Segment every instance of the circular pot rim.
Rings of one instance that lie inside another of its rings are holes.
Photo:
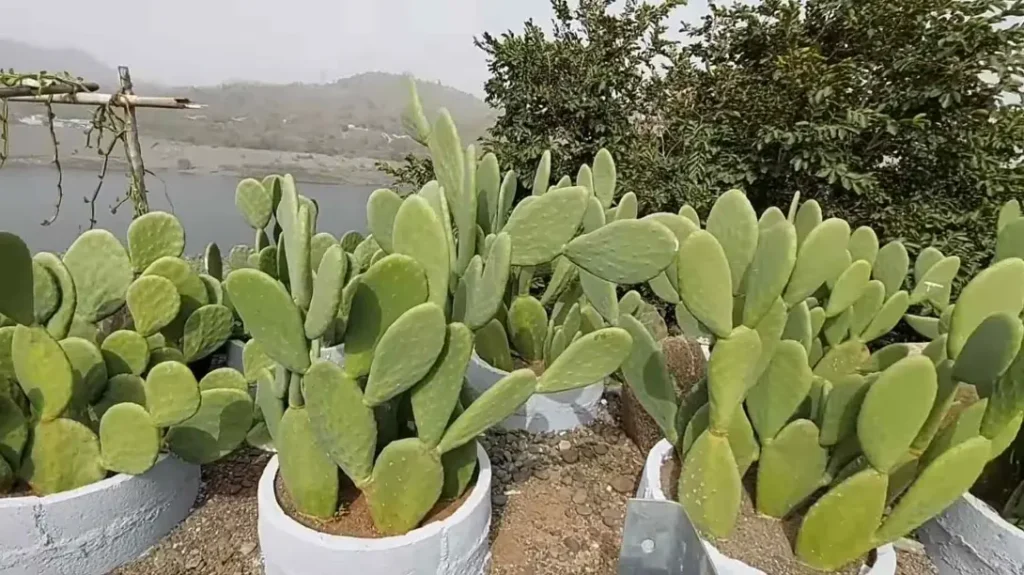
[[[967,492],[961,496],[970,507],[981,515],[987,520],[993,523],[1002,530],[1008,531],[1015,535],[1018,539],[1024,540],[1024,529],[1018,527],[1010,523],[995,509],[985,501]]]
[[[433,522],[415,529],[405,534],[378,538],[367,538],[327,534],[308,527],[291,518],[280,505],[276,496],[275,483],[279,468],[278,455],[274,455],[266,465],[259,481],[257,493],[258,501],[258,512],[262,519],[272,521],[281,529],[291,531],[294,535],[306,539],[314,539],[317,544],[334,550],[371,551],[386,551],[403,547],[441,535],[446,529],[469,518],[473,510],[490,500],[492,477],[492,471],[490,459],[481,445],[477,442],[477,454],[478,470],[477,479],[467,498],[452,515],[442,520]]]
[[[651,492],[648,498],[658,500],[669,500],[661,483],[661,467],[664,462],[674,451],[673,445],[666,439],[662,439],[649,451],[645,461],[643,476],[639,490],[643,490],[645,485],[649,485]],[[876,554],[875,562],[869,567],[865,565],[861,567],[860,575],[893,575],[896,571],[897,557],[896,552],[892,544],[886,544],[875,548]],[[737,559],[721,552],[711,543],[702,537],[701,542],[714,553],[738,562],[751,569],[756,569]],[[643,493],[638,493],[638,497],[643,497]]]

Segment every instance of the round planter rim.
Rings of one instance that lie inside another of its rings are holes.
[[[965,501],[969,505],[986,519],[996,524],[1000,529],[1016,533],[1019,538],[1024,539],[1024,529],[1016,526],[1008,522],[998,511],[985,501],[967,492],[961,496]]]
[[[468,518],[472,510],[490,498],[492,471],[490,459],[481,445],[477,442],[477,456],[478,468],[477,479],[467,498],[452,515],[442,520],[429,523],[402,535],[371,538],[327,534],[305,526],[288,515],[277,501],[275,484],[279,468],[278,455],[274,455],[266,465],[258,485],[258,508],[261,515],[265,513],[268,519],[284,529],[292,530],[297,536],[309,539],[315,539],[317,544],[337,550],[382,551],[406,547],[412,544],[438,536],[448,527]]]

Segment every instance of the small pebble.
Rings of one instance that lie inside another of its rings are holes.
[[[563,539],[563,544],[569,551],[574,553],[580,550],[581,546],[580,543],[571,537],[567,537]]]
[[[576,463],[579,459],[579,452],[576,448],[571,448],[561,452],[562,459],[567,463]]]
[[[608,448],[606,444],[602,443],[598,443],[593,446],[593,450],[596,455],[602,456],[608,453]]]
[[[519,483],[524,482],[530,477],[530,473],[529,469],[520,469],[513,474],[513,478],[515,482]]]
[[[564,474],[566,475],[561,475],[560,480],[560,482],[564,485],[572,485],[574,479],[570,476],[572,475]]]
[[[571,442],[567,440],[562,440],[558,442],[558,449],[561,451],[566,451],[573,447],[572,446]]]
[[[581,516],[584,517],[591,515],[593,512],[592,508],[588,505],[584,504],[576,507],[576,513]]]
[[[590,459],[594,457],[594,452],[591,446],[587,445],[580,448],[580,452],[584,458]]]
[[[634,483],[632,477],[625,475],[617,475],[610,483],[611,487],[616,491],[620,493],[625,494],[632,492],[634,488]]]
[[[492,496],[492,501],[495,505],[502,506],[506,505],[508,498],[504,493],[499,493]]]
[[[246,556],[254,551],[257,545],[253,542],[247,542],[243,544],[239,547],[239,552],[242,556]]]
[[[580,504],[587,502],[588,495],[587,490],[580,488],[573,493],[572,498],[573,503]]]
[[[550,472],[545,468],[538,468],[533,470],[533,474],[537,479],[546,480],[550,477]]]

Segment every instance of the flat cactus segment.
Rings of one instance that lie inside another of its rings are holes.
[[[1004,312],[1019,317],[1024,306],[1024,261],[1012,258],[997,263],[982,271],[963,288],[952,312],[947,344],[949,358],[956,358],[971,335],[984,319],[993,314]]]
[[[483,156],[478,166],[477,173],[478,188],[477,195],[477,224],[487,233],[499,231],[494,228],[495,216],[499,210],[501,179],[500,167],[496,156],[492,153],[488,153]],[[590,176],[588,167],[587,176],[583,176],[583,170],[581,166],[580,176],[584,178]],[[592,177],[589,182],[592,188]]]
[[[825,308],[826,317],[835,317],[847,310],[859,299],[864,292],[870,280],[871,266],[867,261],[859,260],[852,264],[840,275],[833,288]]]
[[[396,193],[389,189],[378,189],[369,195],[366,208],[368,227],[382,249],[390,253],[395,251],[392,244],[392,236],[396,216],[403,203],[402,198]]]
[[[707,536],[726,538],[731,534],[739,512],[742,494],[742,486],[737,464],[727,439],[723,436],[715,435],[709,430],[699,436],[689,451],[683,463],[678,486],[679,501],[700,532]]]
[[[304,383],[308,417],[312,426],[312,432],[320,449],[355,482],[361,484],[369,480],[372,470],[378,432],[373,410],[364,403],[363,394],[357,381],[349,376],[337,365],[326,361],[316,361],[307,373]]]
[[[728,430],[731,417],[739,409],[752,381],[751,375],[758,361],[761,351],[761,341],[756,331],[740,325],[728,337],[718,341],[712,351],[707,366],[707,376],[711,414],[711,430],[716,433],[724,433]]]
[[[690,235],[678,251],[679,291],[688,311],[702,324],[706,326],[718,337],[726,337],[732,330],[733,305],[731,275],[728,260],[722,247],[712,235],[705,231],[697,231]]]
[[[767,368],[783,335],[788,319],[786,307],[780,296],[769,311],[758,323],[754,328],[757,332],[761,342],[761,353],[755,368],[751,374],[752,379],[751,386]]]
[[[879,311],[860,335],[860,339],[864,342],[870,342],[891,331],[905,314],[910,304],[910,297],[906,291],[900,290],[888,298]]]
[[[406,438],[389,443],[382,451],[374,467],[372,480],[367,487],[366,494],[374,524],[383,535],[400,535],[413,530],[434,506],[441,494],[444,481],[444,472],[439,454],[416,438]]]
[[[78,302],[75,315],[87,322],[94,323],[111,315],[124,305],[124,298],[128,287],[134,279],[133,269],[128,253],[114,235],[105,230],[89,230],[80,235],[72,244],[64,255],[63,260],[76,285]],[[0,301],[4,301],[8,296],[4,295]]]
[[[752,425],[762,441],[774,438],[792,417],[810,391],[813,375],[808,364],[806,350],[799,342],[788,340],[779,343],[767,368],[754,386],[747,393],[746,404]]]
[[[425,199],[415,195],[407,198],[398,210],[394,220],[393,246],[396,253],[407,255],[414,259],[423,267],[429,287],[429,301],[443,307],[449,294],[449,283],[452,273],[450,247],[441,221]]]
[[[736,461],[739,475],[743,477],[755,461],[759,460],[761,453],[761,446],[758,441],[750,421],[743,410],[739,410],[732,419],[730,429],[727,435],[732,452]]]
[[[131,402],[112,406],[104,415],[99,426],[100,455],[103,467],[114,472],[136,475],[144,473],[154,465],[159,454],[160,444],[160,431],[144,408]]]
[[[269,276],[257,270],[245,269],[231,272],[223,283],[235,308],[247,329],[269,356],[292,371],[303,372],[308,368],[310,361],[301,314],[282,285]]]
[[[587,334],[568,346],[548,367],[538,381],[537,388],[538,393],[551,393],[579,388],[597,382],[601,382],[619,368],[630,352],[633,338],[624,328],[609,327]]]
[[[874,534],[881,519],[885,507],[888,478],[885,474],[869,468],[853,475],[829,491],[814,504],[806,514],[798,532],[795,550],[796,557],[811,567],[822,570],[835,570],[854,560],[874,547]]]
[[[9,464],[13,471],[17,470],[20,464],[24,448],[28,440],[29,426],[28,420],[15,400],[5,395],[0,395],[0,459]]]
[[[162,257],[154,262],[143,271],[143,276],[158,276],[166,278],[174,283],[182,299],[181,306],[182,314],[189,314],[201,306],[209,303],[208,294],[205,285],[199,276],[185,260],[173,257]]]
[[[144,337],[148,337],[158,332],[173,322],[180,310],[181,298],[174,283],[168,279],[161,276],[152,275],[139,277],[129,287],[126,294],[126,302],[133,319],[135,330]]]
[[[315,229],[314,216],[307,202],[300,202],[296,217],[296,224],[293,231],[287,234],[284,246],[287,262],[288,278],[287,280],[293,299],[303,312],[308,310],[312,294],[312,273],[310,252],[311,248],[312,230]]]
[[[477,445],[474,441],[441,455],[441,460],[444,471],[444,484],[442,488],[441,498],[447,500],[459,499],[467,489],[477,469]]]
[[[906,314],[903,319],[915,332],[929,340],[933,340],[940,336],[938,329],[939,318]]]
[[[855,336],[860,336],[879,312],[885,303],[885,288],[883,283],[877,280],[871,280],[864,289],[860,297],[852,306],[852,314],[850,320],[850,332]]]
[[[510,340],[514,347],[524,359],[531,361],[541,359],[547,331],[548,317],[542,305],[533,296],[518,296],[512,303],[509,309],[508,322]]]
[[[228,268],[232,271],[249,267],[248,261],[253,252],[251,247],[244,245],[235,245],[230,251],[228,257]]]
[[[209,372],[200,380],[198,385],[199,391],[205,391],[211,389],[236,389],[247,392],[249,391],[249,385],[245,378],[241,373],[234,369],[229,367],[222,367]]]
[[[75,406],[83,407],[92,403],[99,398],[107,384],[108,374],[104,358],[100,350],[93,344],[85,339],[72,337],[64,339],[59,342],[69,362],[74,378],[74,389],[72,395],[72,402]]]
[[[857,434],[864,453],[874,468],[884,472],[891,471],[907,451],[927,419],[937,394],[937,374],[934,366],[927,357],[915,356],[901,360],[882,373],[871,386],[862,403],[857,421]]]
[[[826,279],[825,286],[830,292],[834,291],[836,283],[844,271],[845,271],[853,264],[853,260],[849,250],[844,250],[838,254],[838,257],[842,258],[833,264],[831,275]]]
[[[442,308],[428,301],[405,312],[386,330],[375,349],[364,394],[364,401],[372,408],[409,389],[427,375],[443,349],[446,330],[445,315]]]
[[[508,170],[503,177],[498,200],[497,209],[495,216],[494,224],[492,228],[494,232],[502,231],[506,222],[506,218],[512,208],[515,197],[518,184],[516,174],[513,170]]]
[[[276,396],[274,388],[275,378],[271,370],[265,370],[258,375],[255,398],[259,413],[266,426],[272,441],[276,441],[278,434],[278,427],[285,411],[284,402]]]
[[[435,175],[441,186],[451,195],[457,198],[461,195],[459,191],[464,182],[465,170],[464,150],[453,120],[447,110],[441,109],[440,113],[433,125],[428,144],[433,159]]]
[[[701,225],[701,223],[699,215],[693,207],[688,204],[684,204],[680,209],[678,213],[681,216],[688,219],[699,229]]]
[[[944,510],[969,489],[979,477],[989,458],[992,443],[984,437],[975,437],[951,448],[929,464],[920,474],[878,530],[875,537],[879,543],[888,543],[904,536]]]
[[[679,244],[674,233],[667,227],[653,221],[628,219],[615,221],[589,233],[581,235],[569,242],[564,251],[566,257],[579,267],[605,280],[619,284],[636,284],[652,279],[672,264],[675,259]],[[515,259],[515,243],[513,243],[513,259]]]
[[[34,323],[38,325],[45,325],[60,304],[61,295],[55,276],[45,267],[33,260],[32,264],[33,286]]]
[[[877,236],[873,230],[867,226],[861,226],[852,232],[848,248],[853,262],[864,261],[873,266],[879,251],[879,242]]]
[[[936,399],[931,408],[928,418],[911,445],[912,453],[923,454],[932,443],[944,422],[955,401],[959,383],[952,378],[952,363],[949,359],[936,362],[932,361],[936,364],[937,382],[937,388]],[[955,426],[957,422],[954,422],[950,427]],[[981,431],[979,426],[975,431]]]
[[[364,237],[358,232],[353,230],[343,234],[339,242],[343,250],[347,253],[353,253],[357,247],[364,241]]]
[[[410,399],[419,439],[430,447],[436,446],[441,440],[459,398],[469,361],[473,351],[474,334],[466,325],[459,323],[452,323],[447,326],[447,336],[442,350],[436,362],[427,375],[412,388]]]
[[[918,255],[914,263],[913,273],[915,285],[921,282],[926,272],[945,257],[939,249],[929,246],[923,249]]]
[[[275,204],[273,194],[259,181],[251,178],[247,178],[240,181],[236,188],[234,201],[236,207],[251,228],[256,229],[264,229],[269,223]]]
[[[757,473],[756,498],[758,512],[779,519],[783,518],[818,489],[825,474],[828,458],[828,450],[819,445],[819,429],[811,420],[799,419],[790,423],[773,439],[767,442],[762,449]]]
[[[130,330],[118,330],[106,337],[101,344],[100,349],[104,359],[109,376],[129,373],[140,376],[144,373],[149,361],[149,347],[144,337],[138,333]]]
[[[1024,411],[1024,359],[1024,355],[1019,354],[1011,366],[994,385],[985,390],[978,391],[989,391],[980,395],[989,397],[989,405],[986,410],[979,429],[982,435],[993,439],[1004,430],[1014,417]]]
[[[909,270],[909,256],[904,245],[898,241],[891,241],[880,249],[872,270],[872,277],[882,282],[885,286],[887,298],[891,296],[900,290]]]
[[[0,328],[0,382],[8,381],[13,382],[17,381],[14,364],[14,359],[12,347],[13,338],[16,331],[16,326],[5,326]]]
[[[283,260],[286,256],[285,249],[279,249],[274,246],[264,246],[255,255],[251,256],[250,267],[257,269],[277,279],[287,279],[287,262]]]
[[[209,464],[229,454],[243,442],[252,425],[253,403],[248,393],[234,389],[211,389],[201,393],[200,407],[196,413],[183,422],[169,429],[166,438],[167,445],[175,454],[187,461],[198,464]]]
[[[990,438],[991,442],[991,446],[989,456],[990,460],[995,459],[1004,453],[1015,441],[1021,428],[1024,423],[1024,411],[1018,411],[1016,416],[1003,426],[1003,428],[995,431]]]
[[[503,326],[499,320],[494,319],[476,332],[475,337],[475,349],[480,359],[497,369],[508,372],[514,369],[507,335]]]
[[[331,328],[338,313],[347,272],[347,265],[348,261],[340,246],[334,244],[323,254],[313,286],[312,297],[304,325],[305,338],[312,340],[321,338]]]
[[[149,364],[150,368],[161,363],[168,361],[172,361],[180,363],[185,363],[185,357],[181,351],[173,347],[160,347],[156,348],[151,348],[150,355],[150,360]]]
[[[1016,199],[1011,199],[1004,204],[1000,209],[997,222],[997,230],[1002,230],[1003,227],[1021,217],[1021,207],[1019,203]]]
[[[182,255],[185,245],[185,231],[176,217],[166,212],[154,211],[135,218],[128,227],[127,234],[128,251],[135,272],[141,273],[150,265],[161,257],[172,257],[177,258]]]
[[[787,221],[786,216],[780,209],[774,206],[771,206],[763,212],[758,221],[758,229],[762,232],[782,222]]]
[[[223,260],[219,246],[215,243],[211,242],[205,249],[203,262],[205,273],[220,282],[223,278]]]
[[[1021,349],[1021,343],[1024,338],[1024,326],[1016,316],[1005,313],[998,313],[989,316],[983,320],[969,337],[955,360],[953,374],[955,380],[974,385],[982,397],[989,396],[996,381],[1011,365]]]
[[[709,214],[705,229],[716,238],[724,251],[729,262],[734,293],[738,293],[739,287],[748,267],[753,259],[758,242],[758,222],[756,213],[744,193],[736,188],[722,194],[715,202]]]
[[[868,379],[856,374],[850,374],[834,381],[833,386],[825,401],[823,413],[821,419],[820,442],[822,446],[830,447],[838,444],[856,433],[858,417],[862,404],[870,386]]]
[[[569,187],[551,191],[528,202],[520,202],[512,212],[502,230],[510,236],[512,243],[512,253],[511,266],[531,266],[549,262],[559,255],[574,236],[579,228],[588,205],[588,191],[581,187]]]
[[[576,178],[575,185],[581,187],[587,188],[592,196],[594,192],[593,179],[593,174],[591,168],[587,164],[583,164],[578,171]]]
[[[619,199],[619,203],[615,208],[615,215],[613,219],[616,221],[631,220],[637,219],[638,213],[638,201],[634,192],[627,192]]]
[[[117,404],[128,402],[142,406],[146,405],[145,383],[142,378],[133,374],[122,374],[113,376],[109,379],[100,398],[93,406],[96,415],[101,418],[109,408]]]
[[[499,233],[494,240],[484,264],[482,274],[468,286],[470,290],[465,322],[471,329],[479,329],[494,317],[500,307],[504,293],[510,274],[511,250],[512,250],[511,239],[506,233]]]
[[[1009,258],[1019,258],[1024,257],[1024,218],[1018,218],[999,228],[997,236],[995,255],[992,262],[997,262]]]
[[[595,197],[590,197],[588,200],[587,209],[584,215],[582,224],[584,233],[589,233],[594,231],[605,225],[607,221],[604,210],[601,206],[601,202]]]
[[[615,192],[617,175],[614,160],[611,154],[606,149],[602,148],[595,156],[593,163],[593,172],[594,194],[605,209],[611,207]]]
[[[60,258],[50,252],[40,252],[33,256],[33,262],[40,264],[50,272],[56,280],[60,296],[60,302],[58,307],[46,323],[46,328],[53,337],[59,340],[67,337],[77,306],[77,291],[72,276]],[[0,298],[5,297],[0,293]]]
[[[911,345],[902,343],[898,343],[888,345],[873,352],[868,360],[859,368],[862,373],[873,373],[883,371],[898,361],[903,359],[911,354]]]
[[[316,517],[327,518],[332,517],[337,509],[339,485],[338,468],[314,439],[314,432],[310,414],[306,408],[289,408],[281,418],[278,432],[274,437],[274,442],[278,450],[281,477],[297,509],[302,513]]]
[[[783,219],[780,223],[761,231],[752,261],[747,271],[747,288],[743,311],[743,324],[749,327],[756,326],[783,292],[788,282],[796,261],[797,247],[795,228]]]
[[[528,369],[521,369],[510,373],[496,383],[477,398],[448,428],[437,448],[440,453],[446,453],[473,440],[482,432],[505,419],[523,404],[536,391],[537,379],[534,373]]]
[[[797,231],[798,245],[802,246],[809,234],[823,222],[823,217],[820,205],[817,201],[811,199],[799,205],[799,207],[796,211],[795,216],[792,220]]]
[[[186,365],[175,362],[164,362],[153,367],[146,378],[144,384],[146,408],[152,417],[154,424],[160,427],[169,427],[181,423],[194,415],[200,407],[200,389],[195,377]]]
[[[41,422],[34,427],[19,472],[20,477],[29,484],[35,494],[42,496],[73,490],[102,480],[107,474],[101,463],[99,439],[87,426],[70,419],[60,418]]]
[[[851,314],[847,311],[835,317],[827,319],[824,323],[821,331],[825,341],[831,346],[838,345],[848,339],[851,320]]]
[[[585,297],[605,320],[611,322],[618,318],[620,313],[615,284],[592,274],[585,270],[579,269],[579,282]]]
[[[911,295],[912,304],[927,301],[933,303],[938,309],[943,309],[948,305],[953,283],[960,268],[960,258],[956,256],[944,258],[933,265],[924,273],[920,281],[916,283]]]
[[[787,319],[786,325],[783,331],[782,339],[800,342],[809,354],[814,336],[812,329],[812,318],[806,301],[797,304],[790,309]]]
[[[312,270],[319,270],[323,257],[330,248],[338,245],[338,241],[329,233],[323,231],[312,236],[310,243],[310,265]],[[341,257],[346,260],[347,264],[347,258]]]
[[[792,306],[809,297],[829,279],[838,275],[844,262],[850,235],[849,225],[843,220],[836,218],[830,218],[811,230],[800,244],[796,261],[784,297],[786,304]],[[797,225],[798,239],[800,236],[800,229]]]
[[[31,253],[25,243],[16,235],[6,232],[0,232],[0,262],[3,266],[5,279],[0,284],[0,313],[23,325],[32,325],[34,321],[34,278]]]
[[[816,364],[814,368],[814,374],[829,381],[836,381],[846,375],[854,372],[870,358],[870,351],[861,341],[851,340],[830,348]]]
[[[657,297],[670,304],[676,305],[682,302],[675,286],[671,280],[670,270],[665,271],[648,282],[649,287]]]
[[[68,406],[72,398],[74,382],[71,366],[61,347],[48,333],[44,328],[19,325],[14,328],[11,351],[16,379],[31,403],[36,416],[43,421],[50,421],[60,416]]]

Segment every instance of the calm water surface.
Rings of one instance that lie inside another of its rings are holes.
[[[64,169],[64,200],[58,219],[48,227],[39,224],[52,215],[57,195],[57,172],[51,167],[7,166],[0,170],[0,230],[16,233],[26,241],[32,251],[64,251],[89,224],[90,207],[83,199],[91,196],[96,185],[98,171]],[[172,212],[180,219],[186,231],[186,253],[200,254],[210,242],[217,242],[224,253],[233,245],[254,243],[254,233],[234,207],[234,192],[239,179],[233,176],[184,174],[173,172],[158,172],[146,178],[151,209]],[[316,200],[321,208],[317,229],[339,236],[350,229],[366,233],[366,201],[373,187],[299,183],[299,192]],[[111,214],[110,206],[125,193],[127,181],[123,173],[111,171],[106,177],[96,208],[97,227],[108,229],[124,241],[126,229],[131,220],[132,210],[130,203],[121,206],[115,214]]]

